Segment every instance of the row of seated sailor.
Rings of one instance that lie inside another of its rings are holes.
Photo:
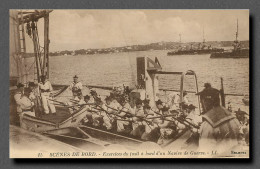
[[[52,115],[56,115],[56,109],[52,100],[53,98],[52,99],[53,94],[52,93],[53,89],[51,83],[47,80],[45,75],[41,75],[41,82],[37,83],[31,82],[28,83],[28,87],[25,87],[24,84],[20,83],[17,85],[17,89],[15,93],[14,98],[17,108],[17,112],[20,116],[24,114],[28,114],[28,115],[36,117],[40,117],[43,115],[51,114]]]
[[[86,117],[83,121],[84,124],[104,129],[108,131],[120,133],[133,136],[133,137],[144,140],[157,142],[161,144],[167,140],[171,139],[178,134],[191,125],[198,126],[202,121],[200,116],[195,111],[196,107],[193,105],[182,104],[182,112],[178,109],[171,109],[160,100],[156,101],[156,107],[152,108],[149,106],[148,102],[137,99],[133,108],[130,105],[128,97],[124,97],[123,99],[118,102],[113,96],[106,97],[104,102],[99,98],[98,98],[96,93],[92,93],[91,98],[89,95],[84,96],[84,101],[79,101],[78,103],[87,107],[88,113]],[[194,132],[197,132],[198,128],[193,128]]]
[[[20,116],[24,114],[26,114],[32,116],[37,116],[39,115],[34,113],[36,113],[35,108],[36,110],[36,105],[39,105],[41,102],[38,97],[39,95],[36,89],[37,89],[35,83],[31,82],[29,82],[28,87],[25,87],[22,83],[18,83],[17,88],[14,95],[14,99],[16,104],[17,112]]]

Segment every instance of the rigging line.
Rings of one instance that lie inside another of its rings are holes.
[[[35,64],[36,60],[34,58],[34,61],[31,65],[26,71],[29,72],[34,64]]]
[[[40,49],[40,45],[39,40],[38,29],[37,22],[35,22],[35,27],[36,25],[35,30],[36,28],[36,33],[37,47],[37,53],[39,57],[40,66],[41,70],[43,66],[42,65],[42,59],[40,51],[39,53]]]
[[[36,27],[36,31],[37,45],[37,51],[39,54],[40,45],[39,41],[38,28],[37,22],[34,24],[36,25],[35,29]]]
[[[134,83],[135,86],[135,78],[133,70],[134,70],[133,67],[133,65],[131,63],[131,59],[130,58],[132,57],[129,57],[129,53],[127,52],[128,59],[131,69],[131,83]],[[124,32],[122,30],[124,29],[120,29],[121,31],[121,33],[124,39],[125,45],[127,46],[126,38]]]
[[[38,72],[39,66],[39,62],[37,50],[36,41],[36,36],[35,38],[36,35],[35,30],[36,32],[35,28],[33,29],[32,30],[32,38],[34,49],[34,53],[36,62],[36,66],[34,69],[35,70],[36,67],[36,69],[37,77],[38,79],[39,74],[39,70]],[[33,25],[33,22],[32,23]]]
[[[43,61],[42,58],[43,60],[42,56],[43,58],[42,53],[43,49],[42,51],[39,40],[38,31],[37,32],[38,44],[38,48],[39,52],[38,50],[39,53],[41,66],[43,68],[44,67],[43,62]]]

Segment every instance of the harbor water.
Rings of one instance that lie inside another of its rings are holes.
[[[220,89],[221,85],[220,77],[223,77],[225,93],[245,95],[249,93],[249,58],[233,59],[210,59],[210,54],[202,55],[191,55],[171,56],[167,56],[168,51],[158,50],[154,50],[152,51],[131,52],[119,53],[103,54],[67,56],[60,56],[50,57],[50,81],[54,84],[70,84],[74,75],[79,76],[81,82],[85,85],[115,86],[122,85],[133,87],[136,83],[136,57],[148,57],[152,59],[157,57],[164,71],[169,71],[184,72],[188,70],[196,71],[198,82],[199,91],[203,89],[203,85],[207,82],[211,83],[213,87]],[[172,89],[179,90],[180,77],[175,77],[171,75],[159,75],[159,87],[165,89]],[[245,106],[242,101],[243,96],[226,96],[226,103],[231,102],[234,109],[240,108],[243,110],[248,112],[248,106]],[[184,89],[190,91],[195,91],[193,79],[186,78]],[[28,58],[26,60],[28,67],[34,62],[34,58]],[[33,68],[32,68],[28,77],[29,79],[33,79]]]

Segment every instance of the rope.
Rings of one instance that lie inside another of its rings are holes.
[[[34,60],[34,61],[29,68],[30,69],[25,70],[28,72],[30,71],[34,64],[35,64],[36,60]]]

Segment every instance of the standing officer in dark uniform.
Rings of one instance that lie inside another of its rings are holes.
[[[200,151],[210,152],[215,151],[217,152],[217,155],[230,155],[231,151],[238,147],[239,123],[235,116],[232,115],[230,111],[221,106],[220,105],[220,99],[219,90],[212,88],[210,84],[205,84],[205,89],[197,94],[200,98],[203,110],[202,116],[203,120],[200,130],[200,138],[199,143]]]

